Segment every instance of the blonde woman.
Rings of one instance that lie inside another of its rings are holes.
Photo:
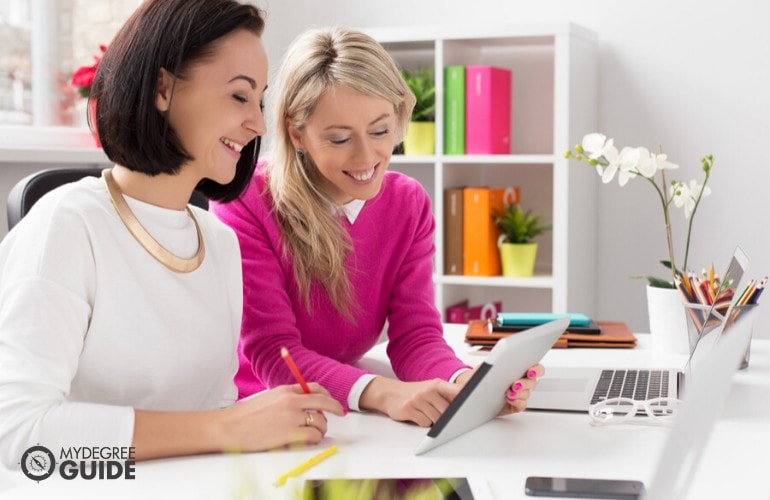
[[[304,376],[324,386],[346,409],[378,411],[396,419],[428,426],[435,422],[470,376],[470,368],[460,361],[443,339],[440,315],[435,306],[433,287],[434,222],[429,197],[420,184],[405,175],[387,171],[393,147],[401,141],[415,101],[389,54],[374,40],[361,32],[340,27],[307,31],[293,43],[285,57],[272,100],[274,142],[269,161],[259,166],[245,194],[231,203],[213,205],[212,210],[237,232],[241,246],[244,280],[244,317],[240,345],[240,368],[236,379],[241,397],[293,380],[278,351],[287,346]],[[352,365],[377,342],[387,320],[388,352],[397,379],[376,376]],[[505,412],[521,411],[543,367],[537,365],[529,378],[513,381]]]

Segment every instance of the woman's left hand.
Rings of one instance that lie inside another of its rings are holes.
[[[545,371],[543,365],[537,364],[528,369],[525,375],[521,378],[513,382],[506,393],[501,396],[507,401],[499,414],[500,416],[520,412],[525,410],[527,405],[527,401],[537,384],[537,378],[541,377]],[[463,385],[468,381],[476,369],[463,373],[457,378],[456,383]]]

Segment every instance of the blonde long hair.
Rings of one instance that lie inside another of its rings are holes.
[[[353,247],[333,208],[333,203],[319,188],[322,176],[308,156],[299,157],[294,149],[288,129],[289,123],[301,131],[323,94],[338,85],[363,94],[382,98],[393,104],[396,118],[395,135],[396,143],[401,143],[416,100],[392,58],[378,42],[362,32],[342,27],[330,27],[306,31],[295,40],[285,55],[271,99],[274,136],[267,168],[269,187],[284,240],[284,251],[292,253],[294,275],[308,311],[312,310],[310,290],[314,280],[323,286],[336,310],[351,321],[353,299],[345,263]]]

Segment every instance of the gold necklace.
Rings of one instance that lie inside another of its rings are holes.
[[[109,197],[118,215],[128,230],[146,251],[159,262],[174,272],[187,273],[196,270],[201,264],[205,255],[205,248],[201,230],[197,220],[188,206],[186,209],[195,224],[198,243],[198,251],[191,259],[183,259],[173,254],[152,237],[141,224],[128,205],[119,187],[115,182],[112,176],[111,169],[103,169],[102,175],[108,190]]]

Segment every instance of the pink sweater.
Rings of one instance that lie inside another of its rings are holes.
[[[227,204],[212,204],[211,209],[221,220],[234,229],[240,242],[243,266],[244,296],[243,322],[239,347],[240,368],[235,378],[242,398],[265,388],[296,382],[279,354],[281,346],[287,347],[307,382],[320,382],[345,408],[351,387],[367,371],[351,366],[376,344],[387,319],[389,343],[387,350],[395,374],[403,381],[417,381],[438,378],[446,380],[464,365],[443,340],[440,315],[435,306],[433,285],[434,223],[429,198],[421,185],[411,178],[395,172],[386,172],[380,194],[366,202],[353,225],[343,216],[343,223],[350,235],[354,250],[347,263],[353,292],[360,305],[353,325],[335,311],[322,287],[317,282],[311,287],[312,312],[308,314],[294,278],[291,260],[282,256],[282,236],[276,221],[262,168],[258,168],[250,186],[239,199]]]

